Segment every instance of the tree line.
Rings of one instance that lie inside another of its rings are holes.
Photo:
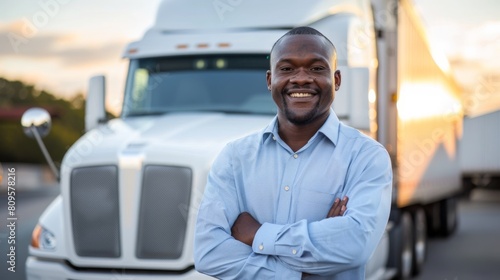
[[[69,148],[84,132],[84,98],[82,94],[78,94],[70,100],[56,97],[55,95],[44,90],[38,90],[32,85],[23,83],[22,81],[10,81],[0,77],[0,111],[4,111],[3,118],[0,118],[0,162],[46,163],[41,151],[37,144],[35,139],[29,138],[24,134],[20,121],[20,113],[32,107],[40,107],[48,110],[53,115],[52,122],[52,128],[50,132],[43,140],[56,165],[60,165],[64,155]],[[14,117],[5,118],[6,112],[13,112]]]

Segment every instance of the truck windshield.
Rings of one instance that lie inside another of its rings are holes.
[[[137,59],[131,60],[127,81],[122,117],[161,114],[175,112],[194,112],[205,111],[244,114],[276,114],[276,107],[266,86],[266,71],[270,66],[266,55],[220,55],[186,56]]]

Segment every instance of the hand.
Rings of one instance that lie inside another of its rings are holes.
[[[339,216],[343,216],[346,210],[346,206],[348,201],[349,200],[347,196],[343,196],[345,197],[341,200],[338,198],[335,199],[334,203],[330,209],[327,215],[327,218],[335,217]]]
[[[242,212],[238,217],[234,223],[231,229],[231,234],[235,239],[240,241],[248,245],[248,246],[252,246],[253,241],[256,233],[259,228],[260,228],[261,224],[256,220],[247,212]]]

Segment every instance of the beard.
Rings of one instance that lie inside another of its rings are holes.
[[[314,106],[314,107],[304,114],[300,115],[296,114],[292,109],[290,109],[284,95],[283,96],[283,100],[285,115],[288,121],[294,124],[299,126],[306,125],[311,123],[318,117],[319,107],[319,100]]]

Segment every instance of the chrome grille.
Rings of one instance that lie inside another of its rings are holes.
[[[144,172],[139,219],[136,253],[137,258],[146,259],[176,259],[181,256],[184,243],[191,190],[192,172],[190,168],[166,166],[149,165],[144,167]]]
[[[91,257],[118,258],[120,255],[120,239],[118,177],[118,170],[116,166],[97,166],[93,167],[77,168],[72,171],[70,189],[72,227],[74,238],[74,245],[76,254],[80,256]]]

